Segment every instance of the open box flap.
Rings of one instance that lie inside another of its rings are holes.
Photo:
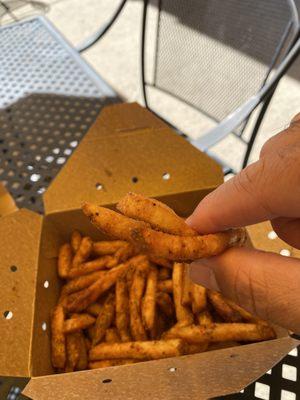
[[[30,376],[31,337],[33,328],[33,324],[35,289],[40,234],[42,223],[42,216],[27,210],[23,209],[5,216],[0,219],[0,255],[1,290],[0,299],[0,336],[1,340],[0,349],[0,375],[5,376]]]
[[[176,399],[185,400],[199,400],[237,392],[261,376],[265,371],[269,369],[298,344],[296,340],[287,337],[272,341],[215,351],[189,356],[159,360],[154,362],[148,362],[132,365],[66,374],[32,378],[22,393],[34,400],[78,399],[83,400],[122,400],[126,399],[133,400],[148,400],[159,399],[172,400]],[[111,380],[105,384],[103,380]]]
[[[12,197],[8,192],[2,183],[0,181],[0,217],[4,216],[17,210],[17,207]]]
[[[44,200],[46,214],[54,212],[79,208],[84,200],[106,205],[115,203],[129,191],[135,191],[146,195],[164,199],[172,206],[172,195],[177,194],[177,203],[179,204],[192,198],[194,207],[200,199],[223,181],[222,170],[216,162],[190,145],[187,141],[172,131],[169,127],[148,111],[136,104],[124,104],[107,107],[103,110],[93,126],[86,135],[77,149],[45,193]]]

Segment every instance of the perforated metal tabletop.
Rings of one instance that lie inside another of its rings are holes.
[[[41,195],[75,149],[103,106],[120,100],[116,95],[95,73],[62,38],[46,20],[39,18],[0,29],[0,178],[14,197],[19,207],[26,207],[39,212],[43,211]],[[238,395],[226,396],[226,399],[272,399],[293,400],[300,399],[300,357],[299,350],[295,349],[280,363],[255,383],[251,385]],[[7,399],[12,400],[19,397],[20,389],[13,386]]]

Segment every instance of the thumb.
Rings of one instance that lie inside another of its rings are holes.
[[[300,260],[295,258],[280,256],[282,255],[244,248],[231,248],[221,255],[192,263],[190,267],[190,276],[193,281],[211,289],[219,290],[227,297],[231,299],[247,310],[260,317],[271,321],[276,324],[298,333],[300,332]]]

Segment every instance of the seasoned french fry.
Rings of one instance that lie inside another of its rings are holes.
[[[198,316],[198,321],[199,325],[203,325],[206,326],[214,324],[212,316],[208,310],[203,310]]]
[[[260,323],[267,324],[267,322],[266,321],[254,316],[250,313],[232,301],[226,298],[225,300],[228,305],[235,311],[240,314],[243,320],[255,323]]]
[[[64,333],[67,334],[73,333],[89,327],[95,323],[95,318],[93,317],[89,314],[73,314],[72,317],[64,322]]]
[[[175,313],[174,305],[172,300],[169,294],[168,293],[160,292],[156,294],[156,301],[159,307],[164,314],[169,317],[173,317]]]
[[[99,317],[98,316],[102,309],[102,305],[98,303],[94,303],[90,305],[89,305],[86,310],[88,313],[95,317]]]
[[[86,288],[95,282],[102,277],[105,276],[106,272],[102,271],[98,271],[93,273],[86,275],[73,279],[63,286],[61,294],[64,296],[74,293]]]
[[[126,280],[128,289],[129,291],[132,284],[133,278],[133,277],[135,269],[132,266],[131,269],[130,267],[126,273]]]
[[[182,305],[183,281],[184,268],[184,264],[178,263],[174,263],[172,279],[173,283],[173,293],[176,315],[176,317],[178,321],[186,321],[191,324],[192,324],[194,319],[192,314],[188,307]]]
[[[91,326],[87,329],[87,331],[88,337],[91,344],[91,348],[92,347],[92,343],[94,338],[95,329],[95,325]]]
[[[208,342],[202,342],[204,343],[192,344],[188,344],[186,345],[186,349],[185,354],[193,354],[205,352],[208,348],[209,344]]]
[[[104,241],[94,242],[93,245],[93,254],[97,255],[98,256],[108,255],[112,255],[116,253],[116,251],[123,247],[127,246],[128,243],[125,241],[117,240],[115,241]]]
[[[127,232],[131,236],[126,236],[136,244],[136,245],[142,252],[151,254],[153,256],[165,258],[171,260],[177,261],[194,260],[202,258],[206,258],[220,254],[229,247],[242,245],[246,239],[246,234],[244,229],[233,229],[218,233],[205,235],[191,236],[183,236],[173,235],[155,230],[150,228],[140,227]]]
[[[117,250],[115,254],[115,258],[119,261],[117,262],[124,262],[129,258],[135,255],[136,253],[136,251],[133,245],[129,243],[125,243],[127,244]]]
[[[172,293],[173,291],[173,283],[172,279],[167,279],[169,280],[162,280],[158,282],[157,287],[158,291],[160,291],[168,293]]]
[[[92,344],[91,340],[87,337],[86,336],[84,337],[85,341],[86,350],[88,351],[92,348]]]
[[[192,309],[194,314],[197,314],[205,310],[206,306],[207,306],[206,289],[205,287],[192,283],[191,288],[192,305]]]
[[[217,312],[225,321],[232,322],[238,322],[242,321],[242,318],[240,313],[235,310],[232,309],[220,293],[215,291],[209,290],[208,289],[207,293],[209,300]]]
[[[80,232],[78,230],[74,230],[71,236],[71,246],[74,253],[76,253],[79,249],[82,238]]]
[[[136,256],[130,260],[108,271],[103,273],[104,275],[87,288],[82,290],[79,292],[70,294],[66,299],[64,303],[64,307],[70,312],[79,312],[86,309],[89,305],[95,302],[101,295],[112,287],[115,283],[118,278],[123,275],[130,266],[136,262],[139,262],[142,256]]]
[[[77,333],[72,333],[67,335],[66,338],[67,357],[66,368],[65,372],[73,372],[76,368],[80,355],[80,346],[81,348],[80,340],[80,336],[79,332],[75,332]]]
[[[150,269],[147,278],[145,294],[142,303],[142,320],[145,328],[149,331],[153,330],[155,318],[156,312],[156,294],[157,288],[158,272],[157,268],[153,265]]]
[[[95,325],[94,335],[92,343],[93,345],[94,346],[100,342],[105,335],[106,330],[110,327],[114,319],[115,309],[115,299],[114,294],[110,293],[107,297],[105,301],[102,309],[97,318]]]
[[[108,344],[106,343],[100,344],[90,350],[89,357],[90,361],[113,359],[131,359],[146,360],[180,356],[185,353],[185,345],[183,341],[179,339],[173,339],[171,340],[149,341],[142,341]]]
[[[105,337],[105,342],[108,343],[116,343],[121,342],[121,340],[117,329],[115,328],[110,328],[106,330]]]
[[[81,264],[85,262],[90,256],[92,251],[93,243],[90,237],[84,237],[81,241],[80,245],[73,259],[73,267],[77,267]]]
[[[136,340],[147,340],[147,335],[142,322],[141,311],[141,303],[145,287],[146,281],[146,271],[138,267],[135,270],[132,283],[130,290],[129,302],[130,316],[130,328],[132,337]],[[131,358],[130,356],[126,358]]]
[[[72,257],[73,257],[71,245],[67,243],[63,245],[62,245],[59,250],[58,263],[58,274],[60,278],[66,279],[70,270],[72,266]]]
[[[113,366],[132,364],[133,364],[139,361],[138,360],[130,359],[113,359],[111,360],[103,360],[91,362],[88,365],[90,369],[94,369],[105,368]]]
[[[152,254],[148,254],[149,260],[153,263],[162,267],[164,267],[172,270],[173,266],[173,261],[167,259],[154,256]]]
[[[182,305],[186,306],[190,306],[191,304],[191,291],[192,283],[189,276],[189,268],[188,264],[185,264],[184,266],[183,279],[183,286],[182,299],[181,301]]]
[[[107,255],[88,262],[83,263],[77,267],[73,267],[69,272],[68,277],[70,279],[89,274],[90,273],[95,272],[101,270],[108,269],[114,267],[118,264],[118,260],[116,257]]]
[[[141,221],[137,221],[133,219],[127,217],[107,208],[98,206],[90,203],[85,203],[82,208],[85,214],[96,227],[104,233],[112,237],[119,239],[128,241],[131,237],[131,232],[134,230],[149,226],[149,225]]]
[[[186,236],[193,236],[197,235],[197,232],[188,226],[183,219],[176,214],[173,210],[166,205],[155,199],[147,198],[139,194],[131,193],[126,194],[119,202],[117,205],[117,209],[123,214],[129,217],[149,223],[154,228],[171,234]]]
[[[163,334],[168,328],[168,322],[165,315],[158,309],[156,313],[156,316],[153,329],[151,330],[150,335],[151,340],[159,340],[161,339]]]
[[[170,279],[172,275],[172,273],[170,269],[163,267],[159,269],[158,274],[158,278],[159,280],[163,280]]]
[[[79,357],[76,368],[78,370],[83,370],[87,369],[88,363],[88,358],[86,342],[85,338],[82,332],[78,332],[78,337],[79,337],[78,341],[79,345]]]
[[[237,342],[253,342],[274,339],[276,336],[272,327],[263,324],[241,323],[217,323],[210,326],[199,326],[193,325],[182,327],[173,327],[163,336],[167,339],[176,338],[180,338],[191,344],[195,343],[212,342],[239,341]]]
[[[123,276],[117,280],[116,285],[115,291],[116,301],[116,320],[115,322],[122,342],[127,342],[131,340],[129,328],[129,298],[126,277]]]
[[[66,342],[64,332],[63,333],[64,327],[64,321],[65,317],[63,307],[58,304],[53,311],[51,322],[51,329],[52,335],[51,339],[52,357],[52,363],[53,367],[58,368],[64,368],[66,361]]]

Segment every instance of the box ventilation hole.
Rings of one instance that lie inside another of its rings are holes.
[[[171,175],[167,172],[163,174],[162,177],[163,180],[169,180],[171,176]]]
[[[18,266],[12,265],[10,268],[11,272],[16,272],[18,268],[16,267]]]
[[[105,379],[101,382],[104,383],[111,383],[112,381],[113,380],[108,378],[106,379]]]
[[[43,322],[42,325],[42,330],[45,331],[47,330],[47,326],[46,322]]]
[[[12,311],[5,311],[3,314],[6,319],[8,320],[12,319],[13,315]]]
[[[169,370],[171,372],[176,372],[177,368],[175,367],[170,367]]]
[[[103,184],[99,183],[96,183],[95,188],[96,186],[96,190],[103,190],[104,188]]]
[[[138,182],[138,178],[137,177],[133,177],[131,178],[132,182],[133,183],[137,183]]]
[[[280,251],[280,255],[285,256],[290,256],[291,254],[291,252],[287,249],[283,249]]]
[[[47,288],[45,289],[49,288],[49,281],[47,280],[45,281],[43,286],[45,287],[43,288]]]

